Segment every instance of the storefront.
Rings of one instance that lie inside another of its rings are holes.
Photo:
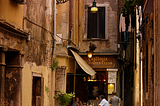
[[[116,90],[116,78],[118,69],[115,67],[117,67],[116,62],[116,56],[107,56],[95,55],[91,58],[86,57],[88,56],[82,56],[82,57],[85,61],[96,73],[94,76],[91,76],[84,71],[80,66],[78,68],[77,66],[76,77],[76,96],[77,96],[84,102],[82,103],[87,103],[90,104],[91,102],[93,106],[95,103],[95,99],[100,95],[104,95],[106,99],[110,98],[112,91]]]

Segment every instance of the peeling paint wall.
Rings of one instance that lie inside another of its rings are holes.
[[[1,96],[5,97],[5,106],[28,106],[32,106],[32,97],[33,93],[32,91],[33,85],[33,78],[34,74],[39,76],[41,80],[41,94],[39,98],[40,102],[38,103],[45,106],[53,105],[54,103],[53,99],[55,88],[54,84],[54,80],[55,76],[54,71],[51,71],[51,65],[52,47],[52,43],[53,23],[52,8],[53,10],[53,0],[25,0],[25,5],[21,5],[10,0],[0,0],[0,19],[3,19],[7,23],[9,23],[7,27],[3,28],[4,24],[0,30],[0,49],[2,49],[4,56],[6,55],[3,60],[8,60],[3,63],[5,68],[4,73],[0,73],[0,75],[5,74],[7,78],[3,79],[5,83],[5,96],[3,95]],[[25,31],[30,33],[30,39],[27,39],[27,35],[23,37],[18,35],[19,33],[17,28],[20,28],[22,32]],[[0,102],[3,106],[4,106],[4,102]],[[4,90],[0,89],[2,93]],[[16,53],[16,55],[12,54]]]
[[[24,16],[29,20],[24,19],[24,30],[26,30],[30,32],[30,41],[25,41],[24,55],[25,53],[24,58],[23,64],[24,68],[22,70],[22,105],[25,106],[31,106],[32,104],[32,93],[33,85],[32,87],[33,81],[33,73],[36,74],[41,75],[40,78],[45,80],[43,84],[43,80],[41,86],[42,88],[41,93],[42,93],[40,98],[41,100],[41,104],[45,106],[48,106],[53,104],[54,102],[53,97],[55,92],[54,79],[54,71],[52,71],[50,67],[51,67],[52,49],[52,36],[53,36],[50,32],[54,33],[53,32],[53,17],[52,13],[53,5],[53,0],[27,0],[27,4],[25,7],[24,12]],[[30,20],[31,22],[27,21]]]
[[[28,42],[26,42],[25,51],[25,60],[30,62],[34,61],[38,64],[36,65],[44,65],[46,60],[46,56],[45,56],[47,48],[47,42],[46,38],[47,34],[49,37],[51,35],[48,35],[45,30],[44,30],[40,27],[37,26],[32,23],[25,20],[24,19],[25,23],[25,30],[26,30],[30,31],[31,35],[31,40]],[[26,17],[33,22],[41,26],[46,27],[45,12],[45,1],[43,0],[27,0],[26,13]]]
[[[42,75],[41,77],[44,78],[44,92],[43,90],[44,96],[44,104],[42,105],[47,106],[51,105],[52,100],[51,102],[50,99],[51,97],[52,99],[53,100],[51,92],[52,91],[51,84],[51,80],[52,80],[51,76],[52,72],[51,69],[44,66],[38,66],[34,63],[28,63],[28,62],[24,64],[24,68],[22,70],[23,74],[22,72],[22,106],[33,106],[31,105],[32,103],[32,85],[33,73],[36,73]],[[46,87],[49,88],[49,91],[48,94],[45,90]]]
[[[67,73],[73,73],[74,75],[76,68],[76,62],[74,58],[70,53],[69,55],[69,51],[67,47],[69,43],[68,40],[71,39],[72,43],[77,44],[73,46],[76,47],[78,47],[79,42],[78,35],[78,22],[79,24],[78,15],[78,8],[79,6],[78,1],[81,1],[79,0],[70,0],[65,3],[56,5],[57,12],[56,19],[56,30],[57,34],[60,34],[63,39],[62,41],[60,38],[61,43],[57,43],[56,48],[56,53],[55,53],[59,62],[59,67],[66,67],[65,72],[65,80],[67,77]],[[65,85],[62,85],[63,88],[58,88],[66,90],[66,79],[65,81]],[[72,44],[71,44],[72,46],[74,45]],[[82,3],[81,6],[83,5]]]
[[[20,37],[18,37],[13,34],[8,32],[1,29],[0,30],[0,45],[5,46],[9,48],[19,50],[19,51],[23,50],[22,44],[23,45],[24,44],[23,39],[20,39]]]
[[[9,105],[14,104],[14,106],[18,106],[22,103],[20,101],[22,100],[19,98],[21,94],[20,95],[21,85],[21,72],[19,71],[22,71],[18,68],[6,68],[6,72],[5,87],[5,105],[7,106],[11,106]]]

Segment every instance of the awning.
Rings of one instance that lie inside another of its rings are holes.
[[[84,60],[75,52],[70,49],[70,50],[73,54],[77,62],[82,69],[88,74],[92,76],[94,76],[96,73]]]

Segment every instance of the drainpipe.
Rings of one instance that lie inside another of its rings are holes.
[[[56,46],[56,40],[55,42],[56,34],[56,0],[54,0],[54,39],[53,37],[54,43],[53,51],[51,63],[53,62],[53,58],[55,54]],[[53,71],[52,76],[52,81],[53,79],[52,85],[53,83],[52,87],[52,92],[53,90],[52,94],[54,98],[55,94],[55,71]],[[53,100],[53,104],[52,105],[54,106],[55,104],[55,100]]]
[[[140,50],[139,54],[140,52],[140,66],[139,71],[140,69],[139,76],[139,83],[140,81],[139,86],[139,90],[140,94],[139,92],[139,98],[140,104],[138,105],[142,106],[143,100],[142,96],[143,98],[143,88],[142,90],[143,85],[142,87],[143,83],[142,81],[143,81],[142,77],[143,73],[142,66],[142,34],[139,30],[140,34],[139,32],[140,36],[139,34],[140,38],[139,43]],[[143,7],[139,6],[139,14],[140,12],[139,16],[140,22],[139,20],[139,25],[142,25],[142,8]]]
[[[56,47],[56,40],[55,42],[56,34],[56,0],[54,0],[54,45],[53,52],[53,56],[54,58]],[[53,59],[52,57],[52,61],[53,63]]]
[[[139,92],[139,94],[136,94],[136,98],[137,96],[140,100],[141,89],[140,91],[141,85],[140,86],[141,82],[141,69],[140,71],[141,67],[141,61],[140,46],[140,39],[137,39],[136,40],[136,63],[137,65],[136,69],[138,73],[136,73],[140,75],[138,75],[136,81],[137,79],[137,81],[136,85],[137,84],[136,86],[138,89],[134,91],[137,91],[133,93]],[[137,6],[136,7],[136,38],[138,37],[139,38],[140,34],[139,28],[140,24],[139,21],[140,17],[139,19],[139,14],[138,14],[140,10],[138,9],[141,7]],[[140,101],[135,98],[135,102],[139,105],[137,106],[140,106]]]

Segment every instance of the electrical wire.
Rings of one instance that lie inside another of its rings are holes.
[[[56,39],[54,37],[54,33],[50,31],[44,27],[40,25],[36,24],[38,23],[33,22],[26,17],[23,17],[23,21],[24,23],[24,19],[33,24],[43,29],[47,32],[50,33],[53,39],[51,48],[50,49],[50,50],[47,50],[46,53],[47,55],[49,51],[51,51],[51,49],[54,43],[55,40],[56,42]],[[65,40],[76,46],[76,44],[75,44],[70,40],[72,39],[65,39],[61,37],[56,34],[56,36],[62,40],[62,42]],[[56,49],[58,50],[57,47]],[[38,42],[40,42],[39,40]]]
[[[43,29],[47,32],[51,34],[52,35],[53,35],[55,34],[44,27],[33,22],[26,17],[24,17],[22,18],[33,24]],[[61,37],[56,34],[56,36],[62,40],[64,40],[71,41],[69,39],[65,39]],[[55,40],[53,37],[53,36],[51,37]]]

